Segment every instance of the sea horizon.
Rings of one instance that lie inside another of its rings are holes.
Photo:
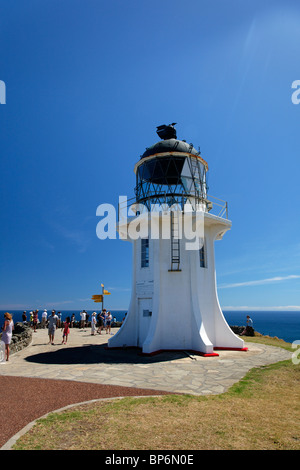
[[[246,316],[249,315],[253,321],[254,330],[264,335],[268,335],[273,337],[277,337],[291,343],[296,340],[300,340],[300,310],[254,310],[250,311],[244,310],[230,310],[222,309],[224,316],[229,326],[246,326]],[[22,316],[23,310],[18,310],[9,309],[5,310],[0,310],[0,316],[2,325],[4,312],[9,311],[13,316],[14,322],[22,322]],[[80,313],[83,309],[74,309],[70,310],[55,310],[62,313],[62,320],[74,313],[76,322],[80,320]],[[112,316],[116,318],[116,321],[122,321],[128,309],[110,309]],[[98,313],[102,309],[85,309],[90,316],[95,311]],[[44,309],[39,309],[39,319],[41,322],[41,316]],[[48,316],[51,314],[52,309],[47,310]],[[30,311],[27,310],[27,320],[29,317]]]

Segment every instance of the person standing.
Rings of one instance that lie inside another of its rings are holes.
[[[106,334],[111,333],[111,328],[112,316],[110,311],[107,312],[106,321]]]
[[[107,330],[106,325],[107,317],[107,313],[106,309],[103,309],[103,327],[106,331]],[[107,334],[107,331],[106,332]]]
[[[75,314],[73,313],[71,317],[71,325],[70,325],[72,329],[74,326],[75,318]]]
[[[67,317],[64,323],[63,324],[63,328],[62,326],[63,332],[63,337],[62,344],[66,344],[68,339],[68,336],[70,332],[70,317]]]
[[[95,335],[96,329],[96,312],[94,312],[92,313],[91,326],[91,335]]]
[[[38,322],[38,310],[34,310],[36,311],[33,311],[33,329],[35,333],[36,331],[36,330]]]
[[[81,319],[81,323],[80,327],[83,328],[85,327],[86,315],[86,311],[84,310],[80,313]]]
[[[61,320],[62,316],[61,312],[58,312],[57,314],[58,318],[57,327],[60,328],[61,326]]]
[[[3,333],[2,334],[2,340],[5,345],[6,359],[7,362],[9,360],[9,356],[10,350],[9,346],[11,342],[12,334],[12,332],[14,328],[14,324],[12,319],[12,315],[7,312],[4,315],[4,320],[5,318],[4,324],[2,328]]]
[[[26,311],[23,311],[22,318],[23,324],[26,324],[27,322],[27,318]]]
[[[98,315],[97,319],[98,321],[98,326],[97,333],[100,334],[101,334],[101,331],[104,325],[104,315],[102,310]]]
[[[51,315],[49,318],[48,330],[49,338],[49,343],[47,344],[51,344],[54,345],[54,338],[57,324],[58,320],[58,316],[56,315],[55,310],[53,310]]]
[[[47,311],[45,308],[44,311],[42,314],[42,327],[44,330],[46,326],[47,316]]]

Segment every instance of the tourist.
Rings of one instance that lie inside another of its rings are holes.
[[[54,338],[57,324],[58,320],[58,316],[56,315],[55,310],[53,310],[51,315],[49,318],[48,330],[49,338],[49,343],[47,344],[51,344],[54,345]]]
[[[47,311],[45,308],[44,311],[42,314],[42,328],[45,329],[47,320]]]
[[[36,311],[33,311],[33,329],[35,333],[36,331],[36,330],[38,322],[38,310],[34,310]]]
[[[57,327],[60,328],[61,326],[61,320],[62,316],[61,312],[58,312],[57,314],[58,318]]]
[[[250,335],[251,333],[251,329],[253,329],[253,320],[249,317],[251,316],[247,315],[246,326],[242,333],[240,334],[243,335]]]
[[[112,316],[110,311],[107,312],[106,321],[106,334],[111,334],[111,328]]]
[[[107,313],[106,309],[103,309],[103,327],[106,331],[106,323],[107,317]]]
[[[84,328],[85,327],[86,315],[86,311],[84,310],[81,312],[80,313],[81,319],[80,328]]]
[[[26,324],[27,322],[27,318],[26,311],[23,311],[22,318],[23,324]]]
[[[63,324],[62,328],[63,332],[63,337],[62,344],[66,344],[68,339],[68,336],[70,332],[70,317],[67,317],[64,323]]]
[[[14,328],[14,324],[12,319],[12,315],[10,313],[6,312],[5,314],[4,312],[4,320],[5,318],[4,324],[2,328],[2,332],[3,330],[1,341],[5,344],[6,360],[7,361],[9,360],[9,356],[10,350],[9,346],[11,342],[12,334],[12,332]]]
[[[71,317],[71,325],[70,325],[72,329],[74,326],[75,318],[75,314],[73,313]]]
[[[91,335],[95,335],[96,327],[96,312],[94,312],[92,313],[91,326]]]
[[[99,313],[97,317],[98,325],[97,333],[100,334],[101,334],[101,331],[104,326],[104,314],[102,310],[101,313]]]

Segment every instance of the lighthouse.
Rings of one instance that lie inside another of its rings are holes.
[[[161,140],[146,149],[137,162],[134,168],[136,178],[135,195],[133,201],[125,201],[125,206],[119,208],[120,217],[118,223],[119,237],[132,243],[132,287],[130,305],[124,322],[119,330],[108,342],[108,348],[138,347],[144,355],[150,355],[164,351],[188,351],[206,356],[218,355],[218,349],[246,350],[243,340],[235,335],[227,323],[220,306],[217,292],[214,244],[222,239],[224,235],[231,227],[231,222],[228,218],[227,202],[209,196],[206,179],[208,164],[201,154],[192,144],[177,138],[175,123],[158,126],[156,132]]]

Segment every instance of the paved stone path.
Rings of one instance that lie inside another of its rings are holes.
[[[59,379],[92,383],[115,385],[198,395],[217,394],[225,392],[230,386],[242,378],[251,368],[266,365],[291,358],[292,353],[280,348],[247,342],[249,350],[245,352],[233,351],[218,351],[219,357],[204,357],[192,355],[187,352],[164,352],[152,357],[140,356],[138,350],[133,349],[125,350],[106,350],[109,335],[105,334],[92,336],[89,329],[71,329],[67,345],[61,344],[61,331],[56,331],[55,345],[48,344],[47,330],[40,329],[33,333],[33,342],[29,347],[10,356],[9,362],[0,364],[0,374],[9,376],[30,377],[49,379]]]

